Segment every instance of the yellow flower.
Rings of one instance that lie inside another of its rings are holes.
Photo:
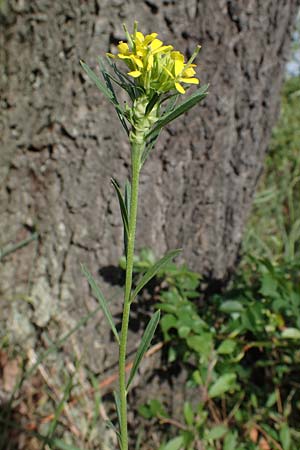
[[[128,43],[120,41],[117,47],[119,52],[116,56],[111,53],[106,53],[109,57],[123,60],[130,70],[127,74],[135,79],[138,86],[142,87],[147,94],[153,91],[157,93],[164,93],[176,89],[179,93],[184,94],[185,90],[180,83],[195,84],[199,84],[199,80],[193,76],[197,73],[193,70],[196,66],[193,62],[201,46],[198,46],[195,52],[187,63],[184,62],[184,55],[178,51],[174,51],[173,46],[169,45],[164,45],[162,41],[157,38],[157,33],[153,33],[146,35],[137,30],[137,22],[135,22],[133,35],[129,33],[124,25],[124,29],[127,37]]]

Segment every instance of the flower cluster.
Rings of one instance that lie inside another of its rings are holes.
[[[157,33],[152,33],[145,36],[137,30],[137,23],[135,22],[133,34],[129,34],[125,26],[125,31],[128,42],[120,41],[118,47],[119,54],[106,53],[109,57],[121,59],[126,63],[130,70],[127,74],[136,80],[137,85],[142,87],[146,93],[153,91],[159,93],[165,93],[175,89],[180,93],[184,94],[185,90],[181,83],[194,84],[199,84],[199,80],[193,76],[197,73],[193,68],[197,66],[193,62],[200,49],[198,45],[189,62],[185,63],[183,54],[178,51],[175,51],[171,45],[164,45],[162,41],[157,38]]]

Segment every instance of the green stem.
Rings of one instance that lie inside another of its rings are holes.
[[[138,198],[139,177],[140,169],[140,163],[141,155],[144,143],[132,142],[131,155],[132,163],[131,186],[130,212],[129,221],[129,227],[127,245],[126,268],[125,290],[121,334],[120,338],[119,359],[119,382],[120,404],[120,418],[121,448],[123,450],[128,450],[127,410],[126,370],[126,353],[128,329],[130,310],[130,301],[132,286],[132,278],[134,251]]]

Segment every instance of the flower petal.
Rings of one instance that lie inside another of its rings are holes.
[[[196,73],[194,69],[192,68],[188,68],[183,71],[183,76],[186,77],[191,77]]]
[[[142,32],[137,31],[135,37],[138,42],[139,40],[139,44],[140,43],[144,42],[145,37],[144,37],[143,33],[140,33]]]
[[[144,43],[146,45],[147,45],[151,42],[156,38],[158,34],[156,33],[152,33],[150,34],[145,36]]]
[[[163,43],[162,41],[158,39],[155,39],[151,42],[150,47],[152,51],[154,51],[160,47],[161,47]]]
[[[195,78],[180,78],[180,82],[188,83],[193,84],[199,84],[199,79]]]
[[[152,52],[154,54],[162,52],[166,53],[167,52],[173,49],[174,48],[170,45],[166,46],[162,46],[158,48]]]
[[[148,58],[147,69],[148,71],[152,69],[153,65],[153,63],[154,59],[153,54],[150,53],[149,57]]]
[[[138,70],[135,70],[127,73],[128,75],[133,77],[134,78],[139,78],[137,77],[141,76],[142,73]]]
[[[118,46],[117,47],[120,53],[123,54],[128,55],[129,51],[129,49],[128,44],[121,41],[120,41]]]
[[[176,77],[181,74],[184,68],[184,63],[180,59],[176,59],[175,62],[174,66],[175,76]]]
[[[136,65],[137,66],[140,68],[143,68],[143,63],[137,56],[133,55],[131,55],[130,58]]]
[[[179,84],[181,83],[175,82],[175,87],[179,93],[183,94],[185,93],[185,89]]]

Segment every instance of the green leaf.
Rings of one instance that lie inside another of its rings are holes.
[[[206,332],[202,332],[202,334],[200,335],[196,335],[188,337],[186,341],[188,346],[200,355],[202,355],[207,358],[211,353],[213,345],[212,339],[212,335],[210,333]]]
[[[164,314],[161,320],[160,325],[161,328],[164,334],[165,340],[171,339],[170,338],[170,336],[168,332],[170,329],[171,328],[176,328],[176,327],[178,320],[174,315],[170,314]]]
[[[160,319],[160,309],[154,313],[147,326],[136,354],[130,374],[127,385],[127,389],[128,389],[136,373],[141,361],[151,342]]]
[[[300,339],[300,330],[295,328],[286,328],[282,331],[281,336],[281,338],[290,339]]]
[[[121,429],[121,414],[120,399],[118,394],[115,390],[113,393],[117,414],[119,426]]]
[[[237,433],[235,432],[229,432],[225,437],[223,446],[223,450],[237,450]]]
[[[280,430],[279,436],[280,434],[280,439],[283,449],[284,450],[290,450],[291,442],[291,435],[290,430],[287,424],[283,424]]]
[[[127,213],[128,219],[130,215],[130,210],[131,192],[131,185],[129,181],[127,180],[126,179],[125,188],[125,194],[124,199]]]
[[[177,249],[169,252],[162,258],[151,267],[143,276],[136,287],[131,297],[131,302],[135,299],[138,294],[147,283],[161,270],[163,266],[167,264],[170,260],[176,257],[181,251],[181,249]]]
[[[230,373],[222,375],[221,375],[217,380],[210,388],[208,392],[209,396],[212,398],[219,397],[223,394],[229,390],[234,386],[236,379],[236,374],[234,373]]]
[[[99,59],[99,63],[101,72],[104,79],[107,87],[110,92],[112,93],[113,103],[114,105],[120,121],[122,124],[127,134],[128,135],[129,135],[129,131],[125,118],[124,111],[119,107],[119,103],[111,81],[112,80],[118,84],[119,84],[116,79],[115,81],[112,76],[106,71],[104,63],[102,58],[100,56]]]
[[[153,399],[149,401],[149,407],[151,411],[152,415],[152,417],[167,417],[167,415],[166,411],[164,407],[160,401],[156,399]]]
[[[54,417],[51,423],[50,424],[47,435],[47,440],[50,441],[53,436],[58,425],[59,419],[61,415],[62,414],[71,392],[73,385],[73,379],[74,378],[70,377],[64,390],[63,391],[63,395],[55,411]]]
[[[184,113],[190,109],[207,96],[208,85],[205,85],[198,89],[179,105],[169,112],[163,115],[156,123],[154,127],[148,134],[146,137],[147,139],[149,138],[163,127]]]
[[[227,433],[228,429],[225,425],[217,425],[209,430],[206,434],[205,436],[207,440],[216,440],[221,438]]]
[[[114,96],[112,92],[104,85],[95,73],[87,64],[82,61],[79,62],[91,80],[95,83],[98,88],[105,96],[109,101],[115,105]]]
[[[121,191],[120,186],[117,181],[113,178],[111,178],[111,182],[116,191],[119,202],[120,210],[124,228],[124,246],[125,256],[127,253],[127,245],[129,229],[128,211],[127,210],[126,204]]]
[[[81,266],[83,274],[84,274],[88,281],[92,290],[92,291],[98,300],[102,308],[104,314],[111,328],[111,329],[115,336],[118,343],[119,344],[120,343],[119,338],[119,336],[114,324],[112,316],[108,307],[108,305],[100,289],[97,285],[94,279],[88,270],[85,265],[82,264]]]
[[[233,353],[236,347],[236,342],[231,339],[227,339],[223,341],[218,348],[217,351],[218,354],[229,354]]]
[[[238,301],[234,300],[230,300],[223,302],[220,306],[220,308],[219,308],[221,312],[229,313],[242,312],[244,309],[243,305]]]
[[[189,402],[185,402],[184,405],[183,411],[186,424],[191,427],[194,421],[194,413],[191,405]]]
[[[180,450],[182,447],[184,443],[184,438],[181,436],[180,436],[170,440],[168,443],[160,447],[159,450]]]

